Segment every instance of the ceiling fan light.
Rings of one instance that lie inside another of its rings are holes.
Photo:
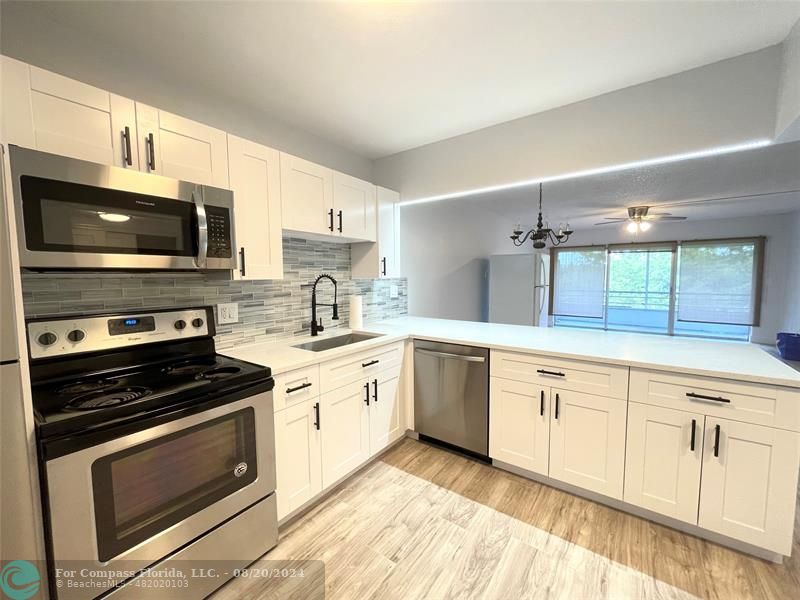
[[[640,231],[645,232],[651,229],[652,225],[648,222],[646,221],[642,221],[639,225],[639,227]]]
[[[639,230],[639,224],[635,221],[630,221],[626,227],[626,228],[629,233],[637,233]]]

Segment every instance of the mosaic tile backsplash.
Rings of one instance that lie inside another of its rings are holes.
[[[283,238],[284,280],[228,281],[215,274],[189,273],[149,274],[87,273],[78,275],[42,274],[23,274],[23,297],[26,317],[176,306],[212,305],[234,302],[239,304],[239,322],[235,324],[217,325],[217,348],[221,349],[243,344],[281,339],[309,333],[311,313],[311,287],[314,280],[321,272],[331,274],[338,282],[339,321],[332,321],[330,307],[319,307],[318,312],[327,331],[349,327],[349,297],[354,294],[363,296],[364,321],[407,315],[407,282],[405,278],[377,280],[351,279],[350,245],[311,241],[295,238]],[[318,301],[325,304],[333,302],[333,286],[324,279],[318,287]],[[390,298],[391,286],[398,286],[398,298]]]

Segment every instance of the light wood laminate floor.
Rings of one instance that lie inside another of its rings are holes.
[[[290,559],[316,573],[324,563],[325,599],[437,599],[454,598],[497,599],[548,598],[580,599],[765,598],[785,599],[800,598],[800,552],[797,521],[793,555],[781,565],[766,562],[595,503],[408,438],[345,483],[329,497],[282,531],[279,546],[264,557],[262,565]],[[289,580],[239,579],[231,581],[214,596],[215,600],[250,598],[257,600],[323,597]]]

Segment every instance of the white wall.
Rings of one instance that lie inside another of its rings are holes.
[[[560,174],[763,139],[770,139],[774,136],[781,47],[774,46],[762,50],[600,96],[570,105],[501,124],[377,160],[374,171],[376,183],[401,191],[402,200],[407,200]]]
[[[372,180],[372,161],[311,133],[289,125],[256,107],[243,104],[237,97],[235,88],[225,97],[205,89],[190,88],[161,73],[157,64],[144,63],[134,55],[121,52],[113,43],[113,31],[109,30],[108,40],[90,39],[57,22],[46,19],[31,20],[29,13],[13,3],[3,2],[0,23],[0,52],[5,55],[186,117],[364,179]],[[186,40],[186,52],[191,52],[191,40]],[[116,25],[124,28],[124,22]]]
[[[505,217],[499,218],[491,211],[491,203],[467,198],[401,207],[402,262],[404,273],[408,278],[409,315],[482,321],[485,313],[484,283],[486,260],[491,254],[507,254],[533,251],[529,244],[522,248],[515,248],[509,238],[509,223]],[[570,245],[581,245],[756,236],[767,236],[761,326],[753,328],[753,342],[774,343],[776,333],[795,323],[794,329],[800,328],[800,226],[800,211],[790,216],[775,215],[730,219],[688,221],[683,223],[659,223],[648,232],[634,238],[621,227],[594,227],[577,230]],[[790,307],[790,294],[794,294],[794,306]]]
[[[800,20],[798,20],[787,37],[781,45],[782,48],[775,135],[779,140],[784,141],[800,140]]]

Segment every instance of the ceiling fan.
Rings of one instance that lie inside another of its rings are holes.
[[[675,221],[684,220],[688,217],[682,216],[674,216],[670,213],[649,213],[650,206],[637,206],[627,208],[628,216],[626,217],[612,218],[606,217],[604,221],[594,225],[618,224],[628,222],[626,229],[631,233],[642,231],[650,230],[652,221]]]

